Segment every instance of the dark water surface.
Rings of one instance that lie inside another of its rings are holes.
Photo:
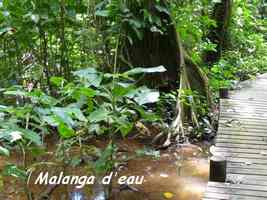
[[[142,157],[138,157],[130,161],[123,166],[118,173],[118,177],[123,175],[130,176],[144,176],[144,181],[142,185],[133,185],[129,187],[123,187],[116,184],[116,179],[114,180],[112,198],[114,200],[162,200],[166,199],[179,200],[200,200],[206,186],[208,180],[209,168],[207,154],[205,149],[195,145],[188,144],[168,149],[160,152],[160,158]],[[1,191],[0,200],[27,200],[24,190],[23,184],[13,178],[5,177],[4,180],[4,186],[1,186]],[[68,168],[63,167],[59,165],[55,169],[55,166],[45,166],[37,170],[41,171],[48,171],[57,174],[56,172],[65,171],[69,174],[82,176],[92,174],[92,168],[83,166]],[[65,199],[69,200],[72,192],[78,190],[73,187],[75,186],[61,185],[54,188],[50,199],[55,200],[61,200]],[[81,191],[88,200],[92,199],[93,193],[96,196],[102,192],[103,187],[87,185]],[[144,147],[135,141],[129,141],[122,141],[121,145],[130,152],[134,152],[139,149]],[[30,182],[30,189],[36,200],[39,195],[44,193],[45,190],[49,190],[49,186],[37,186]],[[21,158],[21,155],[14,154],[7,160],[0,157],[0,169],[3,169],[4,164],[8,162],[20,164],[18,160]],[[51,162],[49,155],[47,158],[42,158],[44,162]],[[75,195],[79,198],[79,193]],[[98,200],[103,200],[100,197]]]

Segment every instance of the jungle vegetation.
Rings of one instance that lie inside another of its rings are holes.
[[[52,138],[56,157],[67,165],[82,165],[83,157],[90,152],[96,158],[86,162],[95,174],[103,174],[116,168],[116,140],[142,134],[153,148],[166,148],[175,143],[209,140],[215,136],[218,105],[218,92],[220,88],[234,89],[239,81],[249,79],[267,71],[267,2],[263,0],[201,0],[195,1],[185,0],[43,0],[0,0],[0,155],[8,157],[14,152],[19,152],[21,161],[19,165],[9,162],[1,172],[3,176],[13,176],[25,183],[29,171],[34,171],[36,165],[50,165],[39,160],[29,163],[27,158],[42,155],[49,151],[48,141]],[[101,149],[95,146],[93,141],[99,138],[106,141],[106,147]],[[67,152],[74,147],[79,147],[79,156],[74,158]],[[29,188],[24,187],[29,199],[34,199]]]

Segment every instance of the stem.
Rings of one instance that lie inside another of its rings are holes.
[[[60,24],[61,28],[60,29],[60,39],[61,43],[60,50],[60,64],[63,69],[64,73],[64,77],[68,80],[70,77],[69,78],[70,72],[70,70],[66,58],[67,60],[67,49],[65,37],[65,0],[61,0],[60,5]]]
[[[23,159],[22,162],[24,168],[26,169],[26,153],[22,143],[20,142],[18,143],[20,148],[22,152],[23,157],[21,158]]]
[[[29,200],[33,200],[31,191],[29,189],[27,183],[27,182],[26,180],[23,184],[24,190],[27,196],[27,199]],[[25,169],[27,168],[26,163],[26,153],[22,143],[20,142],[18,143],[23,155],[23,161],[22,159],[23,164],[23,168]]]

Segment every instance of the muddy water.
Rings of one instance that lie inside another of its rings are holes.
[[[123,175],[130,176],[144,176],[144,181],[142,185],[134,185],[133,187],[121,189],[118,185],[114,184],[113,187],[113,200],[162,200],[166,199],[179,200],[200,200],[205,189],[208,178],[208,161],[205,149],[195,145],[188,144],[171,148],[160,152],[160,158],[142,157],[137,157],[125,164],[119,171],[119,176]],[[0,195],[0,200],[27,200],[22,184],[13,178],[4,178],[4,186]],[[55,200],[60,200],[69,199],[70,192],[74,190],[74,186],[62,186],[62,185],[55,188],[50,199]],[[133,155],[137,149],[144,148],[144,146],[134,141],[129,140],[118,142],[118,146],[122,149],[127,150],[129,155]],[[70,175],[91,175],[92,171],[90,168],[83,166],[77,167],[69,167],[64,169]],[[30,189],[36,197],[48,188],[45,186],[38,186],[31,184]],[[22,156],[14,154],[7,160],[0,160],[0,170],[6,161],[14,163],[19,163],[19,158]],[[88,196],[87,200],[90,200],[94,189],[92,186],[85,186],[82,191]],[[51,172],[61,171],[62,169],[59,165],[55,171],[55,167],[44,167],[38,170]],[[44,161],[51,161],[49,157],[46,157]]]
[[[136,186],[137,192],[129,191],[123,191],[113,199],[116,200],[135,200],[139,199],[148,200],[162,200],[166,199],[181,200],[196,200],[200,199],[205,189],[208,179],[209,170],[207,157],[204,150],[197,146],[191,145],[184,145],[181,147],[162,152],[159,160],[149,158],[145,159],[143,158],[130,161],[127,169],[121,173],[128,175],[134,175],[145,176],[145,182],[140,186]]]

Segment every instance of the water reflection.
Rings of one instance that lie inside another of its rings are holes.
[[[159,160],[145,159],[138,159],[130,162],[127,170],[123,172],[124,174],[145,175],[145,182],[142,186],[138,186],[138,192],[133,193],[131,190],[127,196],[127,191],[123,191],[123,195],[117,195],[119,200],[135,200],[139,195],[139,199],[150,200],[165,200],[164,193],[168,193],[172,194],[170,199],[177,200],[200,200],[203,193],[204,193],[208,179],[209,170],[208,160],[200,151],[198,147],[190,145],[182,149],[176,150],[173,152],[164,152]]]
[[[162,200],[167,199],[164,194],[169,194],[168,199],[177,200],[200,200],[206,186],[208,179],[209,170],[208,160],[204,150],[198,146],[192,145],[184,145],[181,147],[177,147],[161,152],[161,155],[159,159],[154,159],[150,157],[140,157],[129,161],[124,169],[119,172],[119,176],[125,175],[128,176],[145,176],[145,180],[143,184],[132,187],[122,187],[114,184],[113,191],[112,200]],[[5,199],[12,200],[22,200],[27,199],[25,195],[23,195],[23,186],[16,181],[10,179],[6,179],[5,189],[6,193]],[[75,190],[70,186],[59,186],[53,193],[51,199],[60,200],[68,199],[69,194]],[[88,173],[88,169],[81,166],[68,170],[70,174],[85,175],[83,174]],[[86,186],[82,189],[88,200],[92,200],[92,196],[96,191],[90,186]],[[33,185],[31,189],[35,195],[40,193],[44,188],[37,187]],[[131,142],[126,145],[131,147],[133,152],[141,146]],[[9,158],[10,161],[16,162],[18,155],[14,155]],[[45,167],[44,171],[50,170]],[[56,169],[50,168],[51,172]]]

